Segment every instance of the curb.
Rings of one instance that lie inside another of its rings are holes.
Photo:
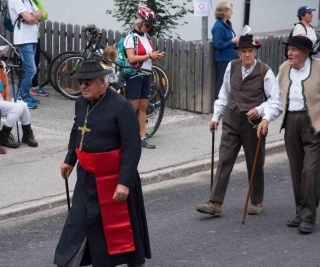
[[[211,169],[211,159],[207,158],[205,159],[192,161],[178,165],[165,168],[146,173],[140,173],[142,185],[147,185],[181,177],[191,175],[198,172],[207,171]],[[52,196],[44,198],[26,202],[11,205],[11,206],[1,209],[0,210],[0,221],[34,213],[61,206],[66,206],[66,212],[67,210],[67,203],[65,194],[59,194],[61,195]],[[273,143],[266,144],[266,155],[270,155],[274,153],[285,150],[284,141],[271,142]],[[245,158],[244,156],[244,152],[241,150],[237,158],[236,163],[242,162]],[[215,167],[218,161],[218,155],[214,159]],[[72,192],[70,192],[70,199],[72,196]]]
[[[200,160],[196,161],[192,161],[178,165],[173,166],[158,170],[146,173],[140,173],[142,185],[146,185],[159,182],[168,180],[178,178],[200,172],[205,171],[211,170],[211,159],[207,158]],[[284,141],[277,141],[267,144],[265,148],[266,152],[266,156],[271,154],[276,153],[281,150],[285,149]],[[243,162],[245,158],[243,150],[241,150],[237,158],[236,163]],[[218,162],[218,155],[214,157],[214,166],[216,166]]]

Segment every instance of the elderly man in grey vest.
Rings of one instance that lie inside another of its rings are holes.
[[[268,66],[256,58],[257,50],[261,47],[261,43],[250,35],[240,36],[237,50],[239,58],[230,62],[227,67],[219,97],[214,104],[214,113],[210,125],[211,132],[217,130],[221,117],[222,119],[222,133],[219,151],[219,161],[216,174],[211,191],[209,201],[205,204],[196,207],[198,212],[216,216],[221,216],[222,206],[227,188],[228,183],[232,170],[241,147],[243,146],[245,155],[249,181],[254,159],[255,151],[257,146],[258,140],[255,126],[259,124],[263,115],[265,101],[270,97],[272,86],[276,76]],[[265,144],[264,139],[261,144],[261,148],[259,153],[251,196],[251,204],[248,209],[248,214],[257,215],[261,213],[263,209],[264,181],[264,174]]]
[[[289,162],[295,200],[296,216],[286,222],[288,227],[298,227],[299,232],[304,233],[311,233],[316,219],[316,210],[319,204],[320,184],[320,104],[320,60],[311,57],[314,53],[312,47],[312,41],[306,37],[302,36],[294,36],[285,44],[288,48],[288,60],[281,65],[272,91],[272,95],[265,108],[265,115],[258,127],[258,133],[266,134],[268,127],[268,123],[276,118],[284,111],[284,118],[280,128],[285,128],[284,138]]]

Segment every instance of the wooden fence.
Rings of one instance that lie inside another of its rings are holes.
[[[212,112],[215,78],[215,72],[213,60],[213,49],[211,41],[200,42],[190,41],[182,41],[174,39],[152,38],[156,50],[165,51],[165,58],[157,63],[165,67],[171,77],[172,87],[172,91],[166,103],[166,106],[175,109],[180,109],[194,112],[207,114]],[[84,26],[74,25],[47,21],[40,24],[41,47],[49,53],[53,58],[62,52],[71,50],[78,51],[85,46],[85,37]],[[267,36],[260,39],[262,46],[258,51],[258,58],[270,66],[273,71],[277,73],[279,67],[284,60],[284,48],[281,42],[285,41],[287,36]],[[107,30],[102,29],[103,37],[102,45],[114,45],[121,39],[121,33],[117,31]],[[10,40],[12,40],[12,33],[5,32],[2,27],[0,33]]]

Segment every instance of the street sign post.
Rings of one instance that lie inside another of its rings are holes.
[[[212,15],[212,7],[211,0],[194,0],[194,16],[202,17],[202,26],[201,37],[202,41],[204,41],[208,39],[208,16]]]

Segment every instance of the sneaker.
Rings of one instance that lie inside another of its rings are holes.
[[[49,96],[49,95],[50,94],[45,91],[40,87],[36,88],[38,89],[30,89],[30,93],[31,95],[42,96],[46,97]]]
[[[6,154],[7,153],[7,149],[1,146],[0,147],[0,154]]]
[[[262,201],[261,203],[253,204],[250,205],[247,212],[250,215],[258,215],[262,213],[263,209]]]
[[[148,139],[147,138],[143,138],[142,140],[141,138],[141,146],[147,148],[151,149],[155,149],[156,147],[156,145],[150,144]]]
[[[27,105],[29,109],[33,109],[37,107],[37,104],[33,102],[34,101],[30,98],[25,98],[21,100],[24,101]]]
[[[209,201],[205,204],[199,205],[196,209],[198,212],[207,214],[212,215],[216,217],[220,217],[222,213],[222,208],[220,203],[218,203],[211,201]]]
[[[30,94],[30,99],[36,104],[40,103],[40,100],[39,99],[34,97],[31,95]]]

